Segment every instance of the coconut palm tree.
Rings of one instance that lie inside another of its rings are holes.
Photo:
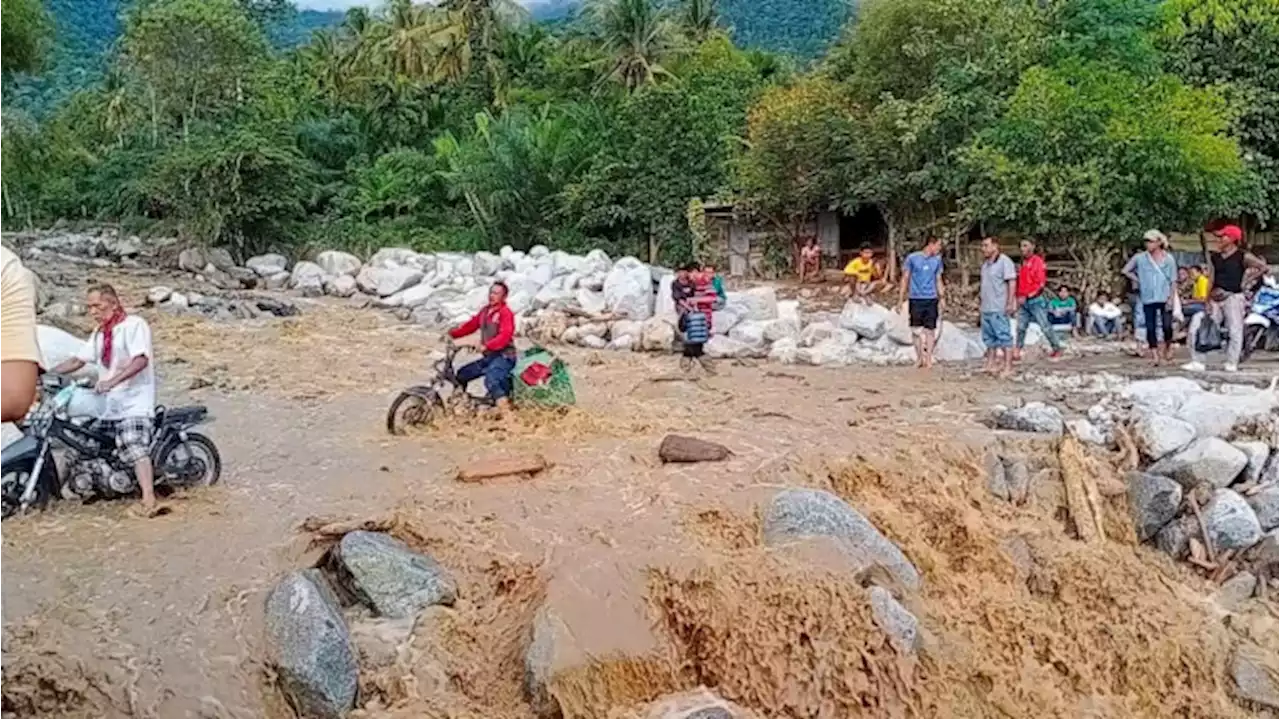
[[[605,51],[607,58],[601,81],[618,81],[631,90],[671,74],[662,65],[663,59],[675,49],[675,30],[666,10],[651,0],[593,0],[587,9],[596,39]]]
[[[716,6],[716,0],[686,0],[682,9],[681,25],[685,33],[695,42],[701,42],[707,39],[719,26],[719,15]]]

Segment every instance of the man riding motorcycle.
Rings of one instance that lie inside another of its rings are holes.
[[[99,373],[95,391],[105,396],[103,419],[114,423],[119,456],[125,461],[133,464],[137,481],[142,493],[142,512],[150,517],[157,513],[150,451],[152,440],[155,410],[155,381],[151,329],[143,318],[125,312],[114,288],[105,283],[89,288],[86,307],[98,326],[76,355],[53,368],[55,374],[72,374],[91,362],[98,365]]]
[[[456,374],[457,378],[464,387],[474,380],[483,376],[488,398],[504,411],[510,408],[510,396],[513,384],[511,374],[516,364],[517,354],[514,344],[515,324],[514,316],[506,303],[509,290],[506,284],[500,281],[491,286],[487,305],[465,323],[449,331],[449,338],[459,339],[480,331],[479,344],[483,357],[458,369]]]

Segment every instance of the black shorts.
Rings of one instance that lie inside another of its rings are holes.
[[[704,352],[704,343],[685,343],[683,346],[683,356],[691,358],[699,358],[703,356]]]
[[[909,299],[908,307],[909,311],[909,326],[913,328],[922,328],[932,330],[936,329],[939,317],[939,299]]]

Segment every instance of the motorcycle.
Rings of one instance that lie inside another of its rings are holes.
[[[1241,360],[1247,359],[1255,350],[1275,351],[1280,348],[1280,292],[1275,276],[1266,276],[1255,292],[1248,314],[1245,318]]]
[[[66,451],[66,488],[83,500],[132,496],[139,490],[132,465],[118,458],[114,427],[108,422],[83,415],[83,408],[95,405],[85,383],[47,374],[41,378],[41,401],[18,426],[24,435],[0,451],[0,515],[5,519],[34,507],[43,507],[50,499],[62,496],[64,487],[54,455],[55,448]],[[153,440],[150,455],[154,469],[154,482],[157,490],[213,485],[220,479],[221,461],[216,445],[207,436],[188,430],[211,420],[205,406],[166,408],[156,408]]]
[[[408,387],[399,394],[390,406],[386,419],[387,433],[394,435],[404,434],[407,429],[426,425],[446,413],[446,403],[460,403],[463,411],[473,412],[480,409],[494,406],[494,402],[487,397],[478,397],[468,393],[456,374],[455,359],[461,349],[450,340],[446,345],[443,357],[433,364],[434,376],[425,384]]]

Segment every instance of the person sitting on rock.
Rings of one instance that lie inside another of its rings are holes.
[[[514,316],[506,302],[509,289],[505,283],[498,281],[491,286],[487,305],[466,322],[448,332],[450,339],[460,339],[479,332],[479,346],[483,357],[458,369],[457,378],[464,388],[473,380],[483,377],[488,398],[503,410],[509,409],[513,382],[511,376],[516,363],[517,355],[514,343],[515,325]]]

